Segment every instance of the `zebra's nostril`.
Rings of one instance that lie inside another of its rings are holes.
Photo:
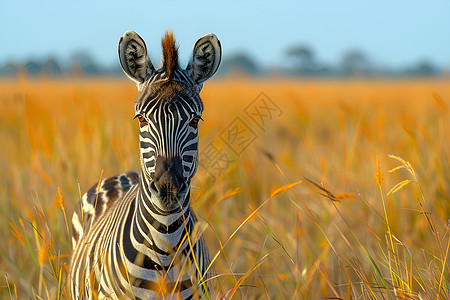
[[[154,181],[153,181],[150,183],[150,187],[149,187],[152,194],[157,195],[155,196],[160,196],[160,192]]]

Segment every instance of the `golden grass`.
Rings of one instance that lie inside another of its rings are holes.
[[[206,228],[206,238],[214,263],[213,298],[260,299],[320,299],[325,297],[348,299],[450,299],[450,275],[448,266],[450,197],[450,121],[448,109],[450,94],[450,80],[343,81],[251,80],[243,78],[237,80],[218,80],[206,83],[202,96],[205,104],[204,121],[200,125],[200,160],[202,164],[193,183],[194,208]],[[2,168],[0,180],[0,233],[3,238],[0,248],[0,297],[8,299],[42,298],[46,299],[69,298],[66,290],[67,266],[71,251],[71,241],[67,224],[80,196],[99,179],[103,169],[105,177],[129,170],[137,170],[139,161],[137,124],[134,120],[133,101],[137,93],[133,84],[125,80],[51,80],[27,81],[0,81],[0,164]],[[275,103],[270,116],[261,104],[261,99]],[[264,117],[249,114],[259,111]]]

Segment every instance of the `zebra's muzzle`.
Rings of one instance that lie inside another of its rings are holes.
[[[163,212],[169,212],[178,211],[182,209],[182,205],[185,199],[188,192],[188,186],[185,182],[177,191],[174,187],[170,185],[163,185],[158,188],[153,180],[150,185],[150,190],[152,197],[156,200],[158,208]]]
[[[159,155],[156,160],[155,172],[153,180],[150,184],[150,191],[159,208],[164,211],[172,211],[176,209],[181,209],[181,205],[186,197],[188,190],[188,185],[184,180],[182,173],[182,164],[180,158],[175,158],[167,159]]]

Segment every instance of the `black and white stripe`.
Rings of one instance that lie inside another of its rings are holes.
[[[137,83],[139,94],[135,102],[136,115],[139,120],[140,156],[141,167],[140,174],[130,172],[106,179],[95,185],[83,196],[79,210],[73,215],[73,254],[71,259],[69,284],[73,299],[154,299],[159,297],[189,299],[195,296],[205,297],[209,292],[207,279],[210,260],[206,245],[201,235],[194,236],[194,226],[197,220],[190,206],[190,183],[198,168],[198,131],[197,124],[203,110],[203,105],[199,95],[203,82],[214,74],[220,62],[220,43],[214,35],[209,34],[199,40],[194,48],[193,57],[186,71],[178,67],[174,40],[171,34],[166,34],[163,44],[164,65],[156,71],[148,58],[145,42],[134,32],[127,32],[121,39],[119,45],[119,57],[125,73]]]

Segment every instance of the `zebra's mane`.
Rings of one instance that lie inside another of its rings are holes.
[[[163,64],[166,73],[167,79],[172,80],[174,71],[178,68],[178,48],[175,42],[174,36],[172,31],[167,31],[161,41],[163,60]]]

